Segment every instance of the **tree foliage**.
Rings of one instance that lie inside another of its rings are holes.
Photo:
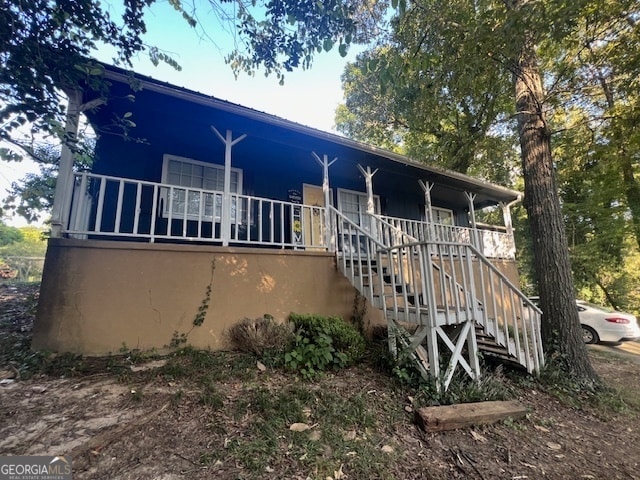
[[[477,38],[489,28],[483,18],[477,17],[475,4],[461,2],[415,2],[392,22],[392,29],[389,35],[347,67],[343,76],[346,103],[337,110],[336,122],[339,130],[351,137],[403,152],[414,158],[437,163],[457,171],[479,175],[503,183],[507,183],[510,166],[504,161],[513,151],[513,110],[509,72],[499,68],[476,51]],[[451,35],[452,24],[465,27],[461,34]]]
[[[123,18],[113,19],[107,6],[92,0],[0,0],[0,139],[11,139],[16,129],[24,128],[54,132],[58,129],[66,106],[60,91],[72,88],[81,81],[99,88],[98,79],[102,71],[90,57],[99,44],[106,44],[115,47],[116,53],[115,61],[129,65],[131,57],[145,48],[141,38],[146,28],[143,18],[144,11],[151,4],[152,0],[140,2],[125,0]]]
[[[45,143],[36,145],[34,149],[29,149],[29,156],[37,162],[39,170],[37,173],[27,173],[20,181],[13,182],[1,208],[5,214],[15,214],[25,219],[29,222],[40,221],[50,213],[53,201],[60,157],[60,150],[59,145]],[[75,171],[89,170],[92,164],[95,141],[94,137],[83,137],[74,150],[74,167]],[[0,158],[7,159],[12,153],[0,150]]]
[[[4,236],[3,231],[10,229],[18,234],[10,243],[0,244],[0,278],[5,277],[12,278],[19,281],[28,281],[39,280],[42,274],[46,244],[43,229],[29,226],[17,228],[7,226],[0,222],[0,235]]]
[[[162,61],[179,69],[178,63],[170,55],[144,43],[143,36],[147,28],[145,14],[154,8],[155,0],[132,1],[123,0],[122,4],[109,5],[92,0],[0,0],[0,140],[14,140],[17,129],[60,134],[66,105],[62,92],[82,84],[101,92],[103,86],[101,65],[91,59],[98,46],[107,45],[115,51],[113,62],[128,68],[134,56],[144,51],[155,65]],[[310,66],[315,53],[336,47],[340,54],[345,55],[349,45],[356,40],[363,40],[376,33],[375,26],[382,22],[386,5],[385,1],[369,0],[359,1],[271,0],[246,2],[242,0],[176,0],[170,2],[182,19],[192,26],[197,26],[195,11],[200,8],[210,8],[225,15],[238,35],[238,48],[229,54],[227,60],[235,71],[253,73],[258,69],[277,74],[282,80],[285,72],[294,68]],[[205,32],[211,26],[199,25]],[[121,15],[113,15],[111,11],[122,11]]]
[[[4,222],[0,221],[0,247],[8,245],[13,243],[18,242],[23,240],[23,234],[18,228],[7,225]]]
[[[415,152],[418,144],[429,161],[446,160],[444,165],[464,171],[468,165],[486,163],[483,142],[503,134],[514,125],[507,120],[515,113],[522,156],[526,208],[534,253],[535,279],[545,313],[543,332],[547,348],[586,378],[594,376],[579,341],[565,223],[569,228],[575,276],[584,286],[586,279],[602,288],[610,302],[614,302],[615,271],[628,253],[627,232],[640,223],[640,190],[637,177],[638,159],[637,133],[631,126],[637,123],[639,6],[631,1],[578,0],[572,1],[416,0],[394,19],[392,34],[345,71],[346,105],[337,113],[338,126],[346,133],[362,140]],[[418,141],[411,136],[426,132]]]
[[[324,1],[308,0],[271,0],[261,4],[261,8],[256,8],[256,1],[250,7],[238,0],[239,7],[237,29],[245,48],[238,48],[227,56],[227,61],[235,72],[253,72],[257,69],[264,69],[266,74],[275,73],[282,83],[286,72],[298,68],[310,68],[315,54],[332,50],[336,45],[340,55],[345,57],[351,43],[367,43],[379,34],[388,5],[385,0],[328,0]]]

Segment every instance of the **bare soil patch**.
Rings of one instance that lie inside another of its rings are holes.
[[[640,402],[633,403],[640,395],[640,363],[593,349],[592,361],[599,374],[632,405],[622,411],[571,397],[552,394],[534,380],[524,381],[511,374],[505,381],[513,396],[529,409],[526,419],[427,435],[415,426],[411,398],[414,393],[368,363],[323,377],[315,382],[305,382],[275,368],[260,369],[250,356],[230,353],[211,356],[185,354],[134,372],[128,365],[144,365],[147,360],[130,356],[96,360],[63,357],[54,370],[56,375],[31,374],[10,363],[12,349],[21,348],[29,339],[37,286],[0,286],[0,415],[0,455],[73,454],[74,479],[196,479],[203,478],[370,479],[640,479]],[[311,428],[298,432],[289,429],[292,423],[303,423]],[[184,374],[197,367],[197,376]]]

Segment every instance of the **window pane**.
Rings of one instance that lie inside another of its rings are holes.
[[[361,225],[361,202],[364,201],[366,211],[366,195],[360,195],[348,192],[340,192],[341,207],[343,212],[347,218],[358,225]]]
[[[208,218],[210,219],[213,215],[214,195],[212,194],[205,194],[204,203],[204,215]]]
[[[167,181],[170,184],[179,185],[180,183],[180,174],[175,172],[169,172],[168,176]]]
[[[189,186],[196,188],[202,188],[203,182],[203,166],[192,165],[192,175],[190,181]]]
[[[220,221],[221,217],[222,205],[222,196],[220,195],[216,195],[215,200],[215,219],[216,221]]]
[[[217,190],[217,181],[218,177],[217,170],[213,168],[206,168],[204,172],[203,188],[209,190]]]
[[[200,200],[201,196],[199,192],[190,191],[188,194],[188,214],[190,215],[199,216],[200,210]]]
[[[181,162],[175,161],[177,160],[170,160],[169,163],[168,168],[168,172],[170,173],[179,174],[181,171]]]
[[[174,189],[172,199],[172,209],[171,209],[174,214],[178,213],[179,214],[184,212],[185,192],[183,189]]]
[[[453,212],[449,210],[437,208],[433,208],[433,219],[435,223],[446,225],[454,225],[453,218]]]

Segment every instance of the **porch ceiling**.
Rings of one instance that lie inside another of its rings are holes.
[[[247,138],[236,146],[256,162],[268,160],[270,169],[291,168],[294,161],[297,169],[311,169],[321,175],[320,171],[310,152],[339,159],[330,169],[332,177],[356,178],[361,177],[357,164],[379,170],[374,179],[374,191],[377,184],[404,190],[408,188],[419,190],[418,179],[435,183],[431,198],[445,202],[456,208],[463,208],[468,204],[464,192],[474,192],[477,196],[475,202],[477,208],[515,200],[521,195],[515,191],[461,174],[425,164],[394,153],[296,123],[281,118],[140,75],[135,76],[141,81],[142,91],[132,92],[129,87],[130,75],[124,70],[106,65],[106,78],[113,83],[108,104],[97,111],[88,113],[90,120],[101,127],[113,123],[114,114],[122,116],[126,112],[133,112],[136,135],[150,142],[165,142],[168,132],[185,143],[206,142],[214,150],[223,148],[210,133],[212,124],[221,131],[231,129],[238,135],[247,133]],[[135,103],[128,100],[126,95],[135,94]]]

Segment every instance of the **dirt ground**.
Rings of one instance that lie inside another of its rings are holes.
[[[294,434],[284,428],[274,455],[263,457],[267,445],[240,450],[237,446],[249,446],[256,422],[247,398],[262,387],[277,397],[281,392],[290,392],[297,380],[289,374],[247,361],[241,375],[213,377],[216,398],[202,396],[202,390],[187,381],[168,376],[162,360],[135,363],[135,369],[111,368],[108,361],[96,369],[76,370],[72,361],[66,364],[65,377],[39,374],[24,380],[6,361],[8,348],[20,348],[30,335],[37,286],[23,287],[0,285],[0,336],[4,350],[0,363],[0,455],[72,455],[74,479],[193,479],[206,478],[363,479],[374,478],[429,479],[640,479],[640,361],[601,349],[590,350],[594,367],[606,382],[637,403],[622,412],[603,407],[580,405],[543,391],[536,382],[511,384],[515,397],[530,410],[526,419],[433,434],[423,433],[415,424],[409,393],[368,364],[327,375],[308,388],[318,397],[335,394],[336,402],[346,413],[349,403],[338,403],[338,397],[351,394],[376,416],[367,427],[345,418],[345,434],[336,445],[327,442],[328,430],[322,430],[323,416],[313,406],[320,400],[308,397],[310,422],[316,429]],[[233,365],[221,363],[218,370],[238,368],[238,358]],[[265,460],[263,465],[251,466],[251,456]],[[293,441],[294,435],[306,437],[304,442]],[[360,412],[358,418],[367,419],[367,412]]]

